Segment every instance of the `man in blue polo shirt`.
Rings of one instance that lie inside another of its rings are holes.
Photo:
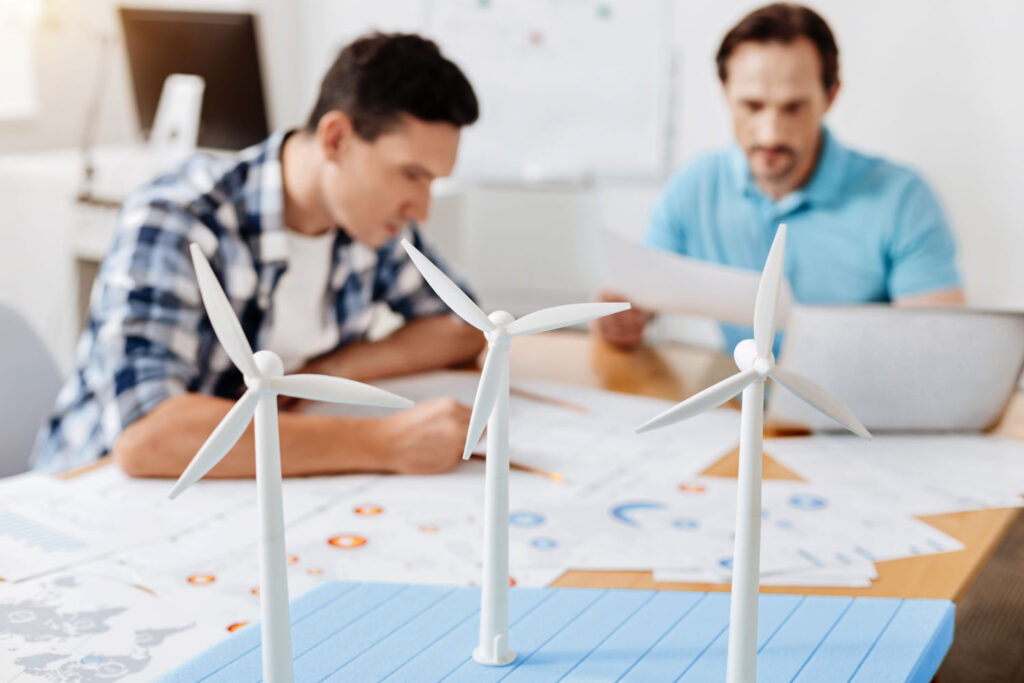
[[[746,15],[724,38],[715,60],[732,118],[737,145],[696,158],[672,177],[653,211],[645,237],[646,244],[714,262],[761,270],[779,223],[788,224],[785,274],[798,301],[806,303],[895,302],[901,304],[956,304],[964,302],[955,260],[955,243],[938,201],[921,178],[910,169],[846,148],[822,123],[839,90],[838,51],[832,34],[824,19],[806,7],[776,3]],[[602,319],[595,328],[604,339],[625,349],[638,345],[653,312],[636,309]],[[723,325],[727,349],[749,334],[749,330]],[[601,292],[605,300],[623,300],[613,292]]]

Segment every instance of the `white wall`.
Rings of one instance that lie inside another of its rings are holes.
[[[116,37],[118,28],[112,2],[108,0],[52,0],[47,3],[33,35],[36,79],[39,105],[37,114],[30,118],[11,121],[0,120],[0,153],[77,146],[81,141],[85,112],[96,86],[102,55],[101,37]],[[136,126],[134,106],[131,101],[123,47],[119,40],[108,47],[108,76],[95,134],[99,142],[125,142],[134,138]]]

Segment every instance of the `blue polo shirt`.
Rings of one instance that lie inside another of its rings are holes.
[[[869,156],[845,147],[826,128],[822,128],[823,143],[817,165],[808,184],[777,200],[763,193],[752,178],[744,152],[737,146],[696,158],[673,176],[654,208],[644,241],[649,245],[717,263],[761,270],[779,223],[787,223],[785,273],[797,301],[810,304],[886,302],[923,293],[960,287],[960,279],[955,263],[956,245],[939,203],[924,181],[913,171],[880,158]],[[749,330],[723,325],[728,348],[749,335]]]

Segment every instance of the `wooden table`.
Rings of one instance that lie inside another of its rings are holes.
[[[678,401],[737,371],[731,358],[712,352],[684,347],[648,347],[625,353],[581,333],[553,332],[515,340],[511,354],[511,375],[513,380],[542,379]],[[971,511],[919,517],[925,522],[963,542],[964,550],[876,563],[878,577],[869,588],[762,586],[760,592],[914,598],[960,599],[1020,511],[1016,508]],[[657,589],[699,591],[729,591],[729,584],[654,582],[651,572],[571,570],[551,585],[555,586]],[[1024,440],[1024,392],[1014,396],[1003,419],[994,433]],[[737,451],[733,451],[703,472],[709,475],[736,476]],[[766,455],[763,464],[764,478],[800,479]],[[793,432],[781,429],[773,435]]]

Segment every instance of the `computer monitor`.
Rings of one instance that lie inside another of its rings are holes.
[[[152,126],[164,81],[172,73],[194,74],[204,78],[205,84],[198,137],[199,147],[238,150],[260,141],[269,134],[257,42],[254,15],[247,13],[180,11],[119,7],[140,126],[147,135]]]

